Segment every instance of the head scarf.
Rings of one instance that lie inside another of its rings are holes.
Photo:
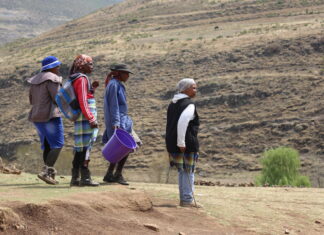
[[[85,65],[85,64],[90,63],[92,62],[92,58],[90,56],[83,54],[81,54],[77,56],[74,61],[73,64],[75,68],[75,69],[79,69]]]
[[[193,85],[197,83],[193,80],[195,79],[189,78],[183,78],[185,79],[180,80],[177,85],[176,90],[177,88],[177,93],[180,93],[191,87]]]
[[[90,63],[92,62],[92,58],[90,56],[82,54],[81,54],[77,56],[74,61],[70,70],[70,75],[71,75],[82,69],[82,68],[85,64]]]

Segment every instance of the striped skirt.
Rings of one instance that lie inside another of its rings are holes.
[[[74,140],[75,144],[74,147],[74,151],[79,152],[90,150],[92,146],[96,140],[98,133],[98,128],[91,128],[89,122],[82,113],[81,114],[78,118],[74,123]],[[88,99],[88,102],[89,108],[91,112],[96,118],[97,120],[97,112],[95,99]]]
[[[180,171],[185,171],[189,173],[194,173],[195,169],[195,164],[198,160],[199,154],[196,152],[191,152],[189,153],[169,153],[170,167],[174,166]]]

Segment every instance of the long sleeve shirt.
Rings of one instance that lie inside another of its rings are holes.
[[[194,119],[195,115],[194,116],[195,111],[195,107],[194,104],[191,104],[187,106],[187,107],[181,114],[178,122],[177,129],[177,134],[178,132],[177,139],[177,146],[180,147],[186,147],[185,140],[186,133],[188,126],[189,122]]]
[[[88,99],[94,98],[94,95],[89,91],[88,86],[88,80],[84,77],[78,77],[73,83],[74,90],[82,113],[90,123],[95,122],[96,120],[95,116],[92,114],[88,105]]]
[[[178,121],[177,128],[177,146],[180,147],[186,147],[185,140],[186,133],[188,126],[189,122],[195,118],[195,108],[194,104],[190,104],[182,112]],[[181,93],[179,94],[177,94],[173,97],[172,102],[175,103],[179,100],[181,99],[188,98],[188,95]]]
[[[131,119],[128,115],[128,108],[126,96],[126,91],[125,87],[119,80],[112,78],[105,90],[104,103],[104,114],[106,129],[103,140],[104,143],[109,140],[112,135],[113,135],[114,131],[113,127],[116,126],[123,129],[131,134],[133,124]]]

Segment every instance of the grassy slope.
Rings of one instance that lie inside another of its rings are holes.
[[[166,158],[163,138],[166,107],[173,92],[176,81],[183,77],[195,77],[199,83],[200,93],[197,100],[202,121],[201,130],[201,160],[198,166],[198,175],[212,179],[223,177],[231,178],[242,173],[252,175],[259,169],[259,159],[264,149],[281,145],[293,146],[302,152],[303,170],[312,177],[314,185],[323,185],[323,124],[316,124],[311,120],[317,118],[323,110],[323,95],[322,62],[323,38],[321,32],[324,7],[321,1],[184,1],[146,1],[134,0],[101,10],[84,18],[70,22],[32,40],[10,44],[1,49],[0,68],[2,86],[14,88],[14,93],[7,89],[0,89],[2,99],[1,132],[7,135],[0,137],[0,142],[4,145],[15,146],[19,143],[36,143],[37,136],[33,126],[25,121],[29,111],[27,99],[27,87],[23,86],[22,80],[38,69],[40,60],[47,54],[57,55],[64,63],[64,73],[77,53],[87,53],[95,58],[95,71],[91,78],[103,81],[109,64],[117,61],[129,64],[135,72],[134,77],[127,83],[131,114],[135,122],[135,128],[143,139],[145,144],[135,157],[130,159],[128,166],[139,169],[139,176],[147,173]],[[103,162],[100,155],[99,143],[94,150],[92,166],[104,171]],[[97,94],[100,121],[103,123],[102,105],[103,87],[99,87]],[[67,149],[71,147],[72,143],[71,133],[72,123],[66,122]],[[27,159],[25,153],[19,152],[16,157],[20,159]],[[9,105],[14,105],[15,109],[8,109]],[[238,176],[243,182],[247,178]],[[15,132],[16,128],[23,131]]]
[[[258,234],[281,234],[287,229],[293,234],[321,234],[324,230],[323,224],[324,204],[324,193],[323,189],[272,188],[260,188],[256,187],[248,188],[209,187],[200,186],[196,187],[196,200],[203,205],[206,212],[214,217],[220,223],[232,227],[243,228],[248,231],[255,232]],[[9,201],[21,201],[27,203],[45,203],[49,200],[57,200],[65,198],[75,194],[80,194],[88,192],[102,192],[121,193],[129,192],[129,189],[143,190],[155,198],[160,199],[173,199],[175,205],[177,202],[178,192],[177,185],[169,184],[155,184],[133,183],[128,187],[124,187],[117,185],[108,185],[95,188],[84,187],[82,188],[70,188],[68,184],[69,177],[61,178],[59,186],[50,186],[36,180],[36,176],[24,173],[20,176],[8,175],[1,175],[0,182],[0,205]],[[315,221],[322,222],[316,225]]]

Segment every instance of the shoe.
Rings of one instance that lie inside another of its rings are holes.
[[[110,174],[110,172],[108,175],[107,173],[103,179],[104,182],[109,183],[117,182],[114,176],[112,175],[114,174]]]
[[[90,174],[91,176],[91,174],[88,168],[81,168],[81,180],[79,185],[82,186],[99,186],[99,183],[92,180]]]
[[[80,181],[79,186],[97,186],[101,185],[99,183],[94,181],[90,178],[89,179],[85,179]]]
[[[80,170],[79,168],[72,168],[72,175],[70,183],[70,186],[80,186],[80,178],[79,174]]]
[[[202,206],[201,205],[197,203],[195,205],[195,203],[193,200],[192,202],[180,201],[180,206],[183,207],[190,207],[188,208],[193,207],[198,208],[202,208]]]
[[[53,167],[48,167],[48,174],[50,178],[51,178],[53,182],[55,182],[55,184],[59,184],[60,183],[56,180],[55,179],[55,177],[57,173],[56,169]]]
[[[47,183],[48,184],[55,185],[59,183],[55,180],[55,178],[51,178],[54,176],[55,177],[56,171],[53,167],[49,167],[45,166],[43,167],[43,171],[37,175],[39,179],[40,179]]]
[[[115,182],[116,182],[122,185],[129,185],[129,183],[124,179],[122,175],[116,175],[118,176],[115,175],[114,179],[115,177]]]

